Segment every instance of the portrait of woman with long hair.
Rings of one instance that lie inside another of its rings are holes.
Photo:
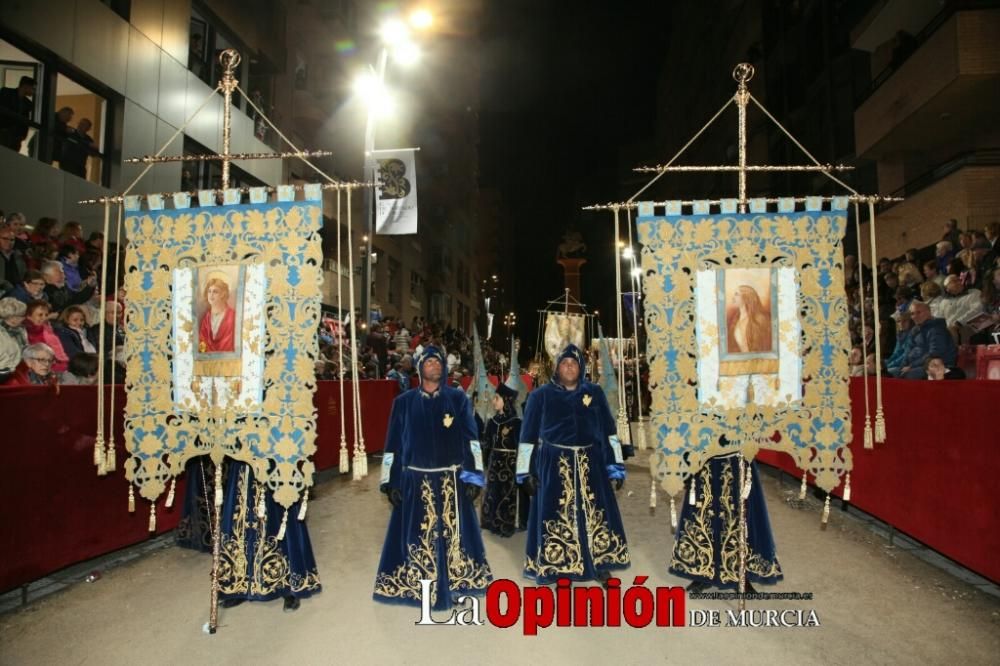
[[[758,293],[752,286],[741,285],[733,292],[727,316],[727,352],[731,354],[768,352],[772,351],[771,314],[764,306]]]
[[[236,310],[229,304],[230,294],[230,285],[218,274],[208,279],[204,287],[203,296],[206,307],[199,323],[198,349],[199,353],[227,352],[235,352]]]

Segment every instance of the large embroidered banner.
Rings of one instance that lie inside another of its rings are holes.
[[[796,211],[794,199],[779,200],[776,212],[768,212],[765,200],[751,200],[749,214],[736,214],[736,200],[723,202],[720,213],[711,214],[707,202],[696,202],[685,211],[680,202],[667,202],[659,216],[651,203],[639,204],[638,233],[641,244],[652,402],[650,431],[657,445],[650,462],[665,491],[673,495],[681,491],[686,477],[697,472],[710,458],[740,449],[751,459],[761,447],[786,451],[828,491],[851,469],[848,381],[849,336],[840,244],[846,222],[846,196],[826,203],[817,197],[807,199],[804,211]]]
[[[144,497],[154,502],[191,457],[209,453],[218,462],[225,456],[252,464],[256,478],[266,481],[278,503],[288,509],[312,482],[316,434],[313,402],[321,285],[321,189],[310,185],[304,201],[295,201],[293,189],[282,186],[278,203],[267,203],[263,191],[253,193],[259,203],[187,208],[187,199],[177,201],[179,208],[167,210],[151,196],[153,210],[140,210],[137,198],[127,198],[126,309],[127,378],[126,441],[131,454],[125,473]]]

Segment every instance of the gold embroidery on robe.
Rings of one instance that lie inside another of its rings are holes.
[[[453,478],[449,476],[442,482],[442,522],[443,526],[442,537],[447,544],[448,581],[450,590],[454,591],[465,590],[485,590],[491,579],[491,570],[486,562],[475,562],[466,552],[461,543],[461,536],[457,529],[458,519],[456,512],[456,491]],[[478,530],[478,526],[473,524],[472,528]]]
[[[705,466],[700,473],[701,485],[700,502],[696,507],[696,511],[684,521],[680,539],[674,546],[671,568],[695,576],[707,578],[714,578],[714,553],[711,522],[714,515],[712,508],[713,499],[709,468]],[[691,483],[695,483],[695,479],[691,478]]]
[[[263,596],[288,588],[294,593],[319,588],[320,582],[317,570],[309,571],[306,576],[292,573],[287,559],[276,536],[266,536],[266,518],[258,520],[257,528],[258,536],[253,555],[252,575],[248,577],[248,565],[246,541],[246,533],[249,526],[248,515],[249,469],[244,466],[240,471],[238,494],[233,522],[232,534],[222,534],[219,579],[220,591],[225,594]],[[264,484],[255,481],[253,506],[259,506],[263,499],[265,491]]]
[[[589,484],[589,459],[585,453],[580,453],[579,458],[579,476],[581,483],[581,497],[583,506],[588,542],[593,561],[595,567],[604,564],[628,564],[630,559],[627,545],[623,537],[612,530],[607,522],[604,509],[598,509],[595,504],[595,496]]]

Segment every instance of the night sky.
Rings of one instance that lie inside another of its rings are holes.
[[[654,133],[655,85],[664,57],[656,53],[666,37],[667,2],[658,1],[566,3],[511,0],[487,3],[482,33],[482,69],[480,127],[480,184],[483,189],[495,188],[501,196],[502,234],[516,237],[516,261],[500,262],[502,270],[514,270],[513,293],[502,308],[517,311],[523,347],[533,346],[536,334],[536,310],[563,291],[562,270],[554,261],[559,240],[567,229],[580,230],[588,247],[588,263],[583,269],[582,299],[591,311],[599,308],[606,334],[612,326],[614,297],[611,216],[579,210],[585,204],[623,199],[618,183],[633,165],[619,150],[651,142]]]

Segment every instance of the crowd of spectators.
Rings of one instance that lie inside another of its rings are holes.
[[[877,298],[879,308],[883,369],[889,376],[910,379],[961,379],[966,374],[957,367],[960,345],[1000,344],[1000,248],[997,244],[1000,223],[990,223],[982,230],[960,231],[954,219],[944,225],[944,234],[938,243],[922,250],[911,249],[898,259],[881,258],[874,272],[851,255],[845,257],[845,278],[852,344],[849,363],[852,375],[874,374],[875,329],[874,305]]]
[[[124,341],[120,318],[123,311],[124,292],[115,288],[118,271],[109,271],[108,285],[99,285],[104,237],[94,232],[85,242],[80,224],[72,221],[60,226],[54,218],[40,218],[30,231],[22,214],[15,212],[4,217],[0,212],[0,364],[0,384],[15,385],[80,384],[95,383],[98,369],[99,324],[102,293],[114,294],[105,304],[106,321],[109,325],[119,323],[116,336],[109,327],[105,337],[105,376],[108,381],[120,381],[123,376],[122,364],[110,362],[112,346],[122,350]],[[120,352],[116,360],[124,358]]]

